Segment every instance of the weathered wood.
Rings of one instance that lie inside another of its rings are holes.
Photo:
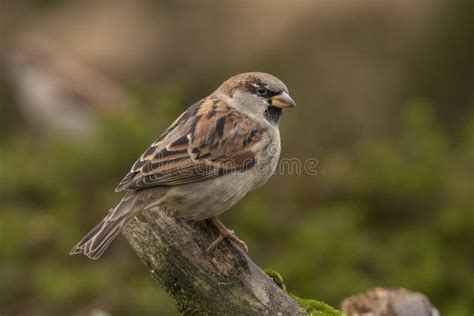
[[[263,272],[237,245],[230,241],[224,240],[217,249],[210,254],[206,254],[206,249],[218,235],[217,230],[209,220],[195,223],[186,222],[169,215],[163,209],[154,209],[145,212],[139,217],[134,218],[125,226],[123,233],[137,254],[149,269],[153,277],[174,299],[178,310],[184,314],[239,315],[284,315],[293,315],[302,314],[297,303],[279,288],[274,281]]]

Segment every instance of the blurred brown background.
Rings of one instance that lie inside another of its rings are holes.
[[[471,315],[474,311],[474,93],[473,2],[469,0],[259,1],[26,1],[4,1],[0,6],[0,300],[1,315],[177,315],[173,303],[154,282],[123,239],[119,238],[99,262],[68,256],[69,249],[121,198],[112,190],[144,149],[189,105],[214,90],[221,81],[239,72],[264,71],[280,77],[288,86],[299,107],[284,114],[281,124],[284,157],[300,159],[318,158],[318,175],[277,175],[263,188],[250,194],[222,218],[249,246],[251,255],[260,266],[274,268],[283,274],[290,292],[336,305],[345,297],[375,286],[406,287],[426,294],[443,315]]]

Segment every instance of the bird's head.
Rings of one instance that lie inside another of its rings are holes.
[[[230,105],[240,112],[257,119],[265,119],[277,125],[283,109],[296,106],[295,101],[290,97],[287,86],[279,79],[267,73],[255,72],[250,72],[234,76],[227,80],[219,87],[217,91],[226,95],[230,100]]]

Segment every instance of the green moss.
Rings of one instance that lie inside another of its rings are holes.
[[[283,281],[283,278],[280,273],[274,270],[270,269],[265,269],[264,271],[267,275],[271,277],[272,279],[278,286],[280,288],[285,292],[287,292],[286,287],[286,286]]]
[[[296,296],[292,294],[290,294],[293,299],[310,315],[315,316],[339,316],[346,315],[329,305],[323,302],[311,299],[303,299]]]
[[[284,283],[283,278],[279,272],[269,269],[264,270],[280,288],[291,296],[305,312],[312,316],[340,316],[344,315],[343,313],[323,302],[311,299],[304,299],[297,296],[288,292]]]

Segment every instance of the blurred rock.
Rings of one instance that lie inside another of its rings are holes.
[[[349,316],[439,316],[439,312],[432,305],[427,297],[420,293],[412,292],[402,288],[398,289],[375,288],[363,293],[352,296],[343,300],[341,304],[341,310]]]
[[[57,132],[63,132],[70,136],[85,136],[93,129],[95,117],[101,112],[122,110],[128,101],[126,95],[119,85],[87,65],[71,53],[66,51],[53,41],[42,38],[28,36],[22,39],[21,43],[14,49],[9,52],[6,58],[6,77],[13,88],[14,96],[21,111],[29,122],[42,131],[51,130]]]

